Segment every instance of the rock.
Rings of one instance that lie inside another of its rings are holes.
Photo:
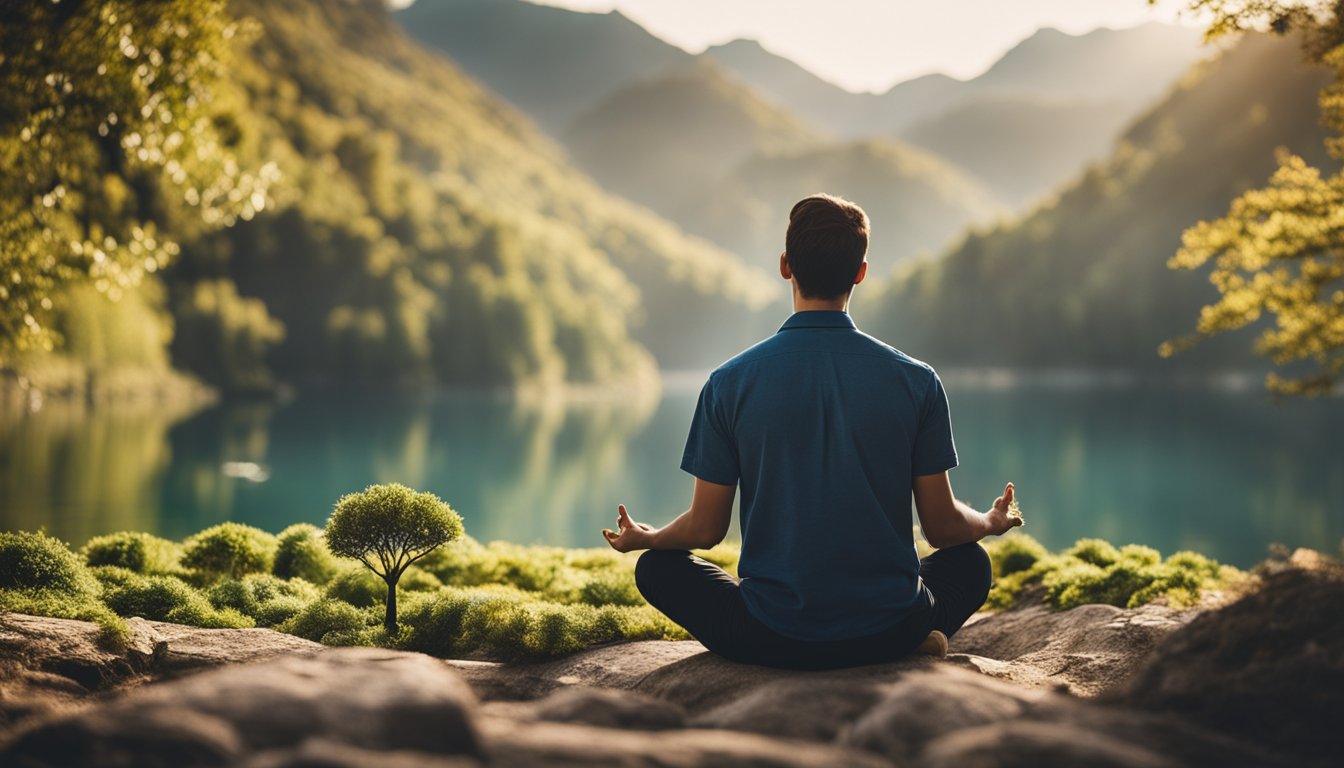
[[[822,742],[832,742],[838,734],[881,699],[889,684],[859,680],[836,681],[797,679],[785,679],[764,684],[738,698],[724,703],[692,719],[691,726],[751,732],[765,735]]]
[[[1043,766],[1068,766],[1075,768],[1173,768],[1182,764],[1138,745],[1097,732],[1055,723],[1028,723],[998,722],[989,725],[953,731],[932,742],[920,757],[919,764],[928,768],[1039,768]]]
[[[677,730],[654,732],[630,732],[597,728],[581,725],[523,721],[489,717],[481,719],[481,728],[488,745],[491,768],[534,768],[540,766],[587,768],[687,768],[705,766],[720,768],[814,768],[821,766],[840,768],[891,768],[891,763],[869,754],[841,747],[775,739],[755,735],[713,730]]]
[[[507,664],[492,662],[449,660],[449,664],[466,678],[478,695],[485,701],[538,699],[558,688],[574,685],[616,689],[634,689],[646,675],[660,668],[696,655],[708,655],[703,646],[694,641],[643,641],[598,647],[553,661],[525,664]]]
[[[476,768],[482,764],[474,759],[462,756],[442,756],[410,751],[372,751],[329,740],[315,738],[304,742],[299,748],[290,750],[272,750],[259,753],[243,764],[243,768]]]
[[[1193,722],[1265,745],[1278,752],[1328,764],[1344,753],[1344,730],[1338,725],[1344,703],[1344,578],[1338,567],[1290,569],[1268,575],[1260,588],[1224,608],[1202,614],[1181,631],[1172,635],[1126,683],[1103,698],[1109,701]]]
[[[1075,695],[1094,696],[1128,678],[1162,639],[1183,626],[1196,614],[1151,604],[1132,611],[1105,605],[1088,605],[1057,612],[1041,605],[989,615],[954,634],[949,647],[954,654],[968,654],[965,662],[983,673],[1031,686],[1064,686]]]
[[[45,672],[69,679],[88,691],[104,690],[150,671],[166,651],[166,643],[148,623],[137,619],[129,620],[130,637],[126,649],[107,649],[98,645],[99,627],[89,622],[35,616],[13,613],[0,614],[0,658],[16,662],[25,669]]]
[[[150,706],[131,711],[113,706],[91,709],[22,734],[0,753],[0,763],[15,768],[39,768],[69,766],[85,766],[103,768],[178,768],[188,766],[222,766],[235,764],[241,751],[241,742],[235,728],[219,718],[169,706]]]
[[[0,763],[25,758],[30,765],[63,765],[59,752],[32,751],[35,745],[59,744],[59,733],[100,733],[107,742],[149,729],[145,722],[153,718],[163,737],[183,746],[200,739],[203,752],[216,741],[200,738],[196,731],[176,732],[171,720],[160,713],[223,723],[235,733],[246,751],[293,748],[313,736],[330,738],[357,747],[380,750],[411,750],[442,754],[480,755],[480,744],[472,719],[475,698],[460,677],[439,661],[423,655],[366,648],[333,649],[317,655],[279,658],[259,663],[222,668],[136,690],[110,704],[39,726],[23,735],[0,754]],[[82,763],[91,766],[113,765],[102,761],[98,752]]]
[[[177,675],[225,665],[259,661],[280,656],[309,655],[323,651],[326,646],[291,635],[264,628],[234,629],[206,629],[162,622],[151,622],[138,619],[131,619],[149,627],[166,641],[166,651],[155,667],[156,671],[170,675]]]
[[[533,709],[533,718],[544,721],[578,723],[611,728],[622,728],[638,730],[662,730],[680,728],[685,724],[685,712],[677,705],[631,691],[617,691],[592,688],[574,687],[558,690],[536,704]]]
[[[920,753],[926,743],[951,732],[1018,718],[1033,707],[1046,709],[1062,698],[1044,691],[1023,689],[965,670],[942,666],[908,675],[890,687],[882,701],[867,711],[842,738],[842,743],[874,752],[895,760],[901,760]]]

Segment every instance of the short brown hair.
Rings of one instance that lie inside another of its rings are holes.
[[[859,206],[842,198],[826,194],[817,194],[805,198],[794,205],[790,213],[786,239],[786,257],[803,297],[821,299],[837,298],[850,292],[867,251],[869,235],[869,218]]]

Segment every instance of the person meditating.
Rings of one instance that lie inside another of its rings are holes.
[[[944,385],[931,367],[858,330],[847,311],[851,292],[867,276],[868,217],[858,205],[830,195],[814,195],[798,202],[791,211],[779,273],[792,283],[794,311],[777,333],[725,362],[710,375],[699,396],[680,468],[695,477],[691,507],[661,529],[633,521],[624,505],[618,506],[618,529],[601,532],[617,551],[648,550],[637,561],[635,581],[644,598],[713,652],[733,661],[796,669],[836,668],[892,661],[918,650],[943,655],[949,638],[983,604],[991,584],[991,562],[978,540],[1022,524],[1012,512],[1013,485],[983,514],[954,499],[947,471],[958,465]],[[741,486],[739,579],[688,551],[717,545],[729,530],[735,493]],[[938,550],[921,560],[915,548],[910,504],[912,495],[924,537]]]

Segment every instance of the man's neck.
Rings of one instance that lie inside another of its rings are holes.
[[[804,297],[795,287],[793,295],[793,312],[814,311],[835,311],[848,312],[849,294],[833,299],[816,299]]]

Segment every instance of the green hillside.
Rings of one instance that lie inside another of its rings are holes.
[[[202,232],[199,215],[164,193],[155,177],[127,178],[121,196],[182,248],[159,288],[157,281],[113,307],[97,296],[78,304],[63,324],[72,350],[113,317],[146,305],[169,314],[161,324],[139,322],[151,347],[172,335],[172,363],[230,390],[266,389],[278,378],[303,385],[547,385],[561,382],[636,383],[648,381],[655,363],[672,366],[710,365],[756,337],[757,309],[780,292],[774,282],[706,242],[689,238],[663,220],[607,194],[576,170],[520,116],[475,85],[450,63],[409,41],[378,0],[322,0],[293,4],[238,0],[233,10],[249,19],[238,56],[213,98],[217,121],[229,135],[241,165],[254,168],[269,164],[278,175],[269,205],[224,230]],[[105,355],[88,364],[108,367],[120,362]]]
[[[554,134],[569,126],[572,120],[623,85],[691,62],[692,55],[659,39],[617,11],[605,13],[583,13],[516,0],[420,0],[394,14],[409,35],[430,48],[442,51],[496,94],[530,114],[543,128]]]
[[[1157,358],[1156,347],[1162,340],[1184,334],[1213,292],[1203,274],[1174,272],[1165,267],[1186,226],[1224,213],[1235,194],[1263,183],[1275,167],[1275,147],[1284,146],[1318,164],[1326,164],[1316,98],[1329,73],[1305,66],[1295,41],[1250,35],[1214,63],[1197,67],[1171,96],[1132,126],[1105,162],[1090,169],[1053,202],[1014,222],[972,235],[946,255],[904,271],[872,296],[862,297],[856,311],[867,327],[913,355],[944,365],[1089,366],[1169,370],[1203,370],[1210,366],[1244,368],[1255,364],[1243,340],[1220,339],[1170,361]]]
[[[749,157],[757,154],[786,152],[814,144],[819,139],[812,130],[788,113],[725,76],[711,63],[704,63],[626,86],[577,119],[562,136],[575,162],[610,190],[665,214],[673,213]]]
[[[760,98],[707,61],[692,68],[624,88],[580,120],[565,137],[576,162],[608,188],[645,205],[738,254],[752,264],[768,268],[782,248],[787,212],[795,201],[820,190],[848,196],[866,206],[876,221],[873,244],[890,262],[937,250],[969,223],[986,218],[995,210],[989,195],[965,174],[930,154],[888,139],[838,142],[818,136],[784,110]]]
[[[931,151],[965,169],[971,169],[998,200],[1015,211],[1055,189],[1057,185],[1073,177],[1090,162],[1104,158],[1135,111],[1131,105],[1121,102],[1059,101],[1030,97],[993,96],[971,99],[943,113],[902,130],[901,139]]]

